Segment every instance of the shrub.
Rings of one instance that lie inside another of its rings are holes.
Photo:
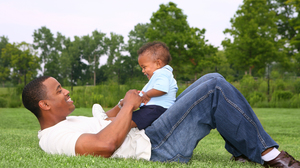
[[[19,100],[13,100],[11,99],[8,104],[8,107],[11,108],[17,108],[22,106],[22,102]]]
[[[268,84],[266,80],[260,79],[258,81],[259,84],[258,91],[263,93],[267,93],[268,88]]]
[[[21,84],[17,85],[17,87],[15,89],[15,94],[17,95],[21,95],[24,88],[24,85],[22,84]]]
[[[293,96],[290,101],[291,101],[291,107],[296,108],[300,108],[300,94],[297,94]]]
[[[245,96],[248,101],[249,101],[249,97],[250,93],[251,93],[255,90],[256,90],[258,86],[257,85],[253,77],[249,75],[246,75],[241,79],[240,84],[240,89],[241,93]]]
[[[286,86],[285,82],[281,79],[278,79],[274,82],[275,86],[275,90],[285,90]]]
[[[253,106],[259,102],[261,102],[265,100],[265,97],[263,93],[254,91],[254,92],[249,95],[249,103],[252,107]]]
[[[272,96],[272,101],[279,102],[277,101],[282,101],[291,99],[293,97],[293,93],[290,91],[275,91]]]
[[[295,93],[299,94],[300,92],[300,79],[297,79],[294,84],[294,87]]]
[[[7,107],[7,98],[1,97],[0,98],[0,108],[4,108]]]

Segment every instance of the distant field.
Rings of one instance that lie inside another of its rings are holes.
[[[40,149],[38,145],[37,131],[39,130],[39,125],[37,119],[30,112],[23,108],[0,108],[0,167],[118,167],[122,168],[127,167],[204,167],[220,167],[218,168],[231,167],[237,168],[242,167],[263,167],[259,165],[253,165],[248,163],[244,164],[229,161],[231,156],[224,148],[224,142],[222,138],[216,130],[212,130],[211,133],[202,140],[200,142],[194,151],[194,155],[190,162],[186,164],[174,163],[170,163],[150,162],[141,160],[127,159],[105,159],[100,157],[82,156],[71,157],[47,154]],[[262,123],[265,129],[280,145],[280,150],[286,150],[297,159],[300,160],[300,123],[300,109],[271,109],[258,109],[254,109]],[[78,108],[71,115],[80,115],[91,116],[91,108]]]

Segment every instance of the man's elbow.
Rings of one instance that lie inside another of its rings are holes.
[[[101,156],[107,158],[111,157],[118,148],[119,147],[116,143],[110,142],[105,141],[105,142],[99,140],[93,136],[91,136],[87,134],[88,135],[82,135],[77,141],[75,147],[75,153],[78,155],[88,155]]]
[[[107,158],[111,157],[118,148],[115,144],[108,144],[107,146],[103,147],[104,146],[100,147],[99,151],[103,151],[98,154],[101,156]],[[104,151],[106,152],[103,152]]]

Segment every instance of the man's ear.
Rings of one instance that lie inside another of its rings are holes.
[[[39,104],[39,107],[43,110],[49,110],[50,108],[50,106],[48,105],[46,100],[40,100],[38,104]]]

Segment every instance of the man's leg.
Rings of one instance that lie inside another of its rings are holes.
[[[145,131],[152,143],[152,149],[151,160],[156,161],[173,161],[188,162],[192,155],[194,149],[197,145],[199,141],[209,133],[211,129],[217,128],[219,132],[226,141],[226,149],[235,156],[244,155],[251,160],[262,164],[261,153],[268,148],[273,146],[278,147],[278,145],[264,130],[249,104],[240,92],[229,83],[219,74],[209,74],[202,77],[191,86],[191,88],[187,88],[187,92],[183,92],[183,95],[180,95],[175,103],[150,126]]]

